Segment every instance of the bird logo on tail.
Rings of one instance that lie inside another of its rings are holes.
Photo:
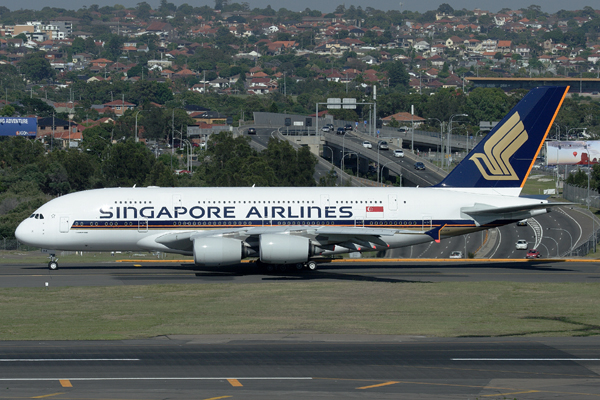
[[[510,159],[513,155],[528,139],[528,134],[517,111],[494,134],[484,145],[484,153],[475,153],[470,158],[476,165],[485,180],[520,180],[510,162]]]

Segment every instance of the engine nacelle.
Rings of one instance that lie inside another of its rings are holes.
[[[260,261],[272,264],[290,264],[306,262],[310,256],[314,254],[315,246],[311,245],[310,240],[304,237],[295,236],[287,234],[262,234],[259,241],[260,251]]]
[[[194,240],[193,247],[194,260],[195,264],[207,266],[218,266],[235,264],[240,262],[245,256],[243,242],[240,240],[218,237],[210,237],[206,238],[198,238]]]

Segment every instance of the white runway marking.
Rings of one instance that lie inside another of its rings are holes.
[[[243,380],[312,380],[312,377],[128,377],[121,377],[81,378],[63,378],[0,378],[0,381],[54,381],[64,379],[62,380],[77,381],[89,381],[134,380],[226,380],[230,379]]]
[[[584,359],[580,358],[453,358],[452,361],[600,361],[600,358],[589,358]]]
[[[134,359],[104,359],[98,358],[100,359],[0,359],[0,362],[69,362],[90,361],[139,361],[141,360],[136,358]]]

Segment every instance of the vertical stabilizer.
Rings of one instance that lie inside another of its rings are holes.
[[[536,159],[569,88],[565,87],[540,87],[530,91],[502,120],[437,187],[450,188],[505,188],[516,189],[518,193],[523,186]]]

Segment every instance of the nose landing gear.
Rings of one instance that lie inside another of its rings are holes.
[[[55,254],[50,254],[49,259],[50,257],[50,261],[48,262],[48,266],[49,270],[58,270],[59,267],[58,262],[58,258],[55,257]]]

